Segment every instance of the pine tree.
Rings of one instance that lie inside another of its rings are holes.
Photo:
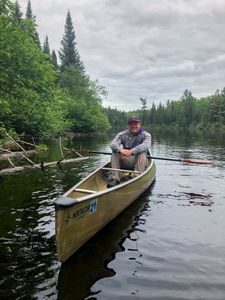
[[[192,95],[191,91],[190,91],[186,89],[184,92],[182,97],[181,98],[183,110],[182,115],[182,126],[185,127],[190,125],[193,120],[193,109],[194,109],[193,105],[193,101],[194,99]]]
[[[55,69],[58,69],[58,65],[57,58],[55,50],[52,50],[51,61],[52,59],[52,64],[54,65]]]
[[[145,98],[140,97],[139,100],[140,100],[142,105],[141,110],[146,110],[147,108],[147,99]]]
[[[17,0],[15,3],[15,17],[18,23],[22,20],[22,15],[23,15],[20,9],[20,6]]]
[[[150,115],[150,123],[155,124],[156,122],[156,107],[154,101],[152,104]]]
[[[141,109],[141,113],[142,117],[141,115],[142,123],[145,124],[146,122],[147,116],[146,112],[147,106],[147,100],[146,98],[140,97],[139,100],[140,100],[142,105]]]
[[[35,31],[35,40],[39,48],[41,49],[41,45],[38,32],[37,31],[36,29]]]
[[[43,52],[48,55],[50,56],[50,50],[48,37],[46,34],[46,38],[43,44]]]
[[[28,0],[26,13],[26,17],[27,19],[32,21],[33,22],[37,21],[35,20],[35,16],[33,16],[31,5],[31,4],[30,0]]]
[[[76,48],[76,42],[75,40],[76,38],[71,16],[70,11],[68,11],[66,19],[65,30],[61,43],[62,47],[60,52],[59,53],[61,61],[61,70],[63,71],[67,67],[71,65],[73,65],[75,68],[83,73],[85,72],[84,67],[77,49]]]
[[[26,13],[26,19],[31,21],[31,22],[33,25],[33,33],[32,31],[33,37],[34,39],[40,49],[41,49],[40,38],[39,40],[39,35],[36,29],[36,18],[33,14],[31,6],[31,4],[30,0],[28,0],[27,8]]]

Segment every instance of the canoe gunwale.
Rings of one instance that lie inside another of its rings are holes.
[[[145,191],[151,186],[155,179],[156,167],[153,159],[151,159],[146,170],[138,176],[110,188],[105,188],[105,182],[101,183],[100,185],[103,189],[93,194],[81,195],[76,198],[76,189],[79,189],[86,180],[90,180],[92,184],[96,176],[102,175],[97,173],[105,166],[109,164],[108,163],[101,166],[96,170],[72,187],[58,199],[55,202],[55,219],[56,245],[58,257],[61,262],[65,261],[99,231],[116,217],[130,205]]]
[[[66,209],[80,203],[80,202],[94,198],[96,198],[104,194],[110,193],[115,190],[119,189],[136,181],[143,177],[153,166],[155,160],[151,159],[151,162],[147,169],[142,173],[140,175],[129,180],[119,184],[113,187],[104,189],[105,190],[97,191],[94,193],[90,194],[77,198],[68,197],[69,194],[74,191],[84,182],[90,177],[92,176],[106,166],[109,163],[107,163],[102,166],[101,166],[96,170],[82,180],[80,181],[72,187],[65,193],[54,201],[55,208],[56,210],[61,209]]]

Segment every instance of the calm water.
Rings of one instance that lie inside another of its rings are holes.
[[[225,146],[212,140],[184,138],[155,139],[152,149],[155,156],[217,160],[214,166],[188,165],[157,160],[157,177],[153,186],[122,214],[92,239],[76,254],[63,264],[59,263],[55,251],[54,228],[54,211],[53,202],[57,197],[108,159],[108,157],[97,155],[92,159],[75,164],[65,165],[61,168],[52,167],[46,168],[44,172],[38,170],[6,176],[0,183],[0,299],[148,299],[207,299],[212,300],[225,299],[225,195],[224,191],[225,163]],[[109,139],[88,139],[88,142],[81,138],[73,143],[74,147],[84,147],[99,150],[108,150]],[[61,156],[57,146],[52,146],[47,153],[33,159],[54,160]]]

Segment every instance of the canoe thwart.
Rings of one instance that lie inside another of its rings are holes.
[[[65,207],[71,207],[75,205],[75,204],[79,202],[76,199],[63,196],[59,197],[59,198],[55,200],[54,205],[55,203],[55,208],[58,209],[65,209]]]
[[[103,167],[102,170],[116,171],[130,173],[141,174],[141,172],[132,170],[120,169],[115,168],[111,168]]]
[[[85,193],[92,194],[97,193],[97,191],[87,189],[75,188],[74,191],[77,192]]]

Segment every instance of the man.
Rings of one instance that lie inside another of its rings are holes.
[[[118,169],[122,168],[123,169],[136,170],[134,171],[144,172],[147,166],[148,162],[147,156],[147,152],[151,145],[151,135],[142,128],[140,119],[136,116],[131,116],[128,120],[128,130],[123,131],[117,134],[113,140],[110,146],[112,150],[111,165],[112,168]],[[118,184],[121,178],[121,172],[116,171],[112,171],[111,181],[109,182],[108,187],[111,187]]]

